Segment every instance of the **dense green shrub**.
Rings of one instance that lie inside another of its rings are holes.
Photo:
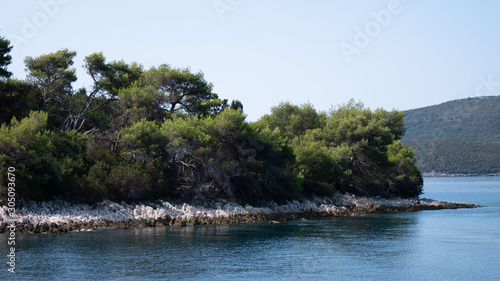
[[[124,163],[112,168],[109,175],[110,191],[113,199],[123,199],[128,201],[135,200],[142,200],[148,197],[149,193],[151,192],[152,186],[151,178],[149,174],[140,163],[135,163],[131,164],[127,163]]]
[[[326,115],[321,113],[318,113],[311,104],[304,104],[300,106],[290,104],[289,101],[285,103],[281,103],[277,106],[271,109],[271,114],[263,116],[258,122],[259,126],[263,128],[267,126],[273,130],[278,129],[281,136],[285,140],[290,141],[294,139],[294,137],[305,134],[308,130],[325,127]]]
[[[272,109],[272,114],[264,116],[258,123],[258,127],[276,131],[288,144],[292,145],[296,156],[296,161],[291,170],[303,177],[303,188],[305,193],[317,193],[319,189],[326,193],[325,187],[355,194],[396,196],[417,196],[421,191],[422,180],[413,160],[413,155],[408,154],[410,150],[392,146],[392,153],[406,153],[404,160],[390,155],[387,148],[397,142],[404,133],[404,115],[398,111],[387,111],[380,109],[373,111],[352,100],[347,104],[331,110],[328,115],[321,113],[316,113],[310,105],[305,105],[301,107],[284,104]],[[402,182],[406,183],[404,189],[411,189],[415,192],[398,190]]]
[[[57,134],[46,129],[48,114],[44,112],[33,111],[29,116],[18,122],[14,117],[9,126],[3,124],[0,130],[0,150],[3,155],[0,164],[5,171],[8,166],[15,166],[19,182],[17,191],[20,197],[39,200],[49,199],[53,196],[60,195],[68,195],[74,192],[71,187],[80,181],[79,175],[85,171],[84,154],[86,147],[86,137],[71,131]]]
[[[23,118],[28,117],[30,110],[39,110],[42,105],[41,93],[37,87],[31,83],[24,81],[12,79],[9,79],[5,81],[0,80],[0,124],[4,123],[9,124],[12,118],[16,117],[17,121]]]

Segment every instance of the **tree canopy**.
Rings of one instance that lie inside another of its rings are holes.
[[[77,80],[75,73],[77,69],[69,69],[74,64],[73,60],[76,55],[76,52],[72,52],[66,49],[51,54],[43,55],[37,58],[27,57],[25,60],[26,69],[28,70],[28,79],[41,89],[43,101],[43,105],[42,108],[45,109],[49,106],[56,104],[62,107],[62,110],[69,105],[68,97],[72,92],[72,88],[71,83]]]
[[[261,128],[268,128],[277,132],[287,143],[293,147],[296,155],[296,162],[290,169],[304,178],[304,192],[328,194],[333,189],[356,194],[373,195],[394,195],[406,197],[417,196],[421,193],[422,179],[414,164],[413,155],[401,145],[397,145],[404,132],[404,114],[399,111],[388,111],[381,109],[371,110],[352,100],[346,104],[333,109],[328,113],[318,113],[309,103],[299,106],[283,103],[272,109],[272,113],[261,118],[257,124]],[[392,156],[402,153],[407,156],[399,157]]]
[[[94,83],[88,88],[73,89],[72,85],[77,79],[73,66],[76,52],[63,49],[53,53],[24,59],[29,77],[25,80],[12,80],[7,73],[0,82],[1,119],[0,136],[0,168],[16,167],[19,198],[45,201],[57,195],[69,200],[92,202],[104,199],[135,201],[167,197],[201,204],[207,200],[234,201],[256,204],[266,199],[278,202],[318,195],[331,195],[336,191],[367,195],[414,197],[421,193],[422,179],[415,165],[413,151],[403,146],[399,140],[404,133],[403,112],[378,109],[373,111],[353,101],[326,112],[317,112],[311,104],[296,105],[281,103],[257,122],[247,123],[242,103],[236,100],[229,103],[214,93],[212,84],[206,81],[202,72],[193,72],[188,68],[178,68],[165,64],[145,70],[140,64],[121,61],[108,62],[102,53],[94,53],[86,57],[83,66]],[[7,178],[0,174],[0,186],[5,189]],[[3,52],[5,58],[12,47],[7,47]]]
[[[161,122],[165,118],[170,118],[173,114],[205,117],[220,113],[223,108],[227,107],[227,100],[220,100],[217,95],[212,90],[212,84],[207,82],[202,72],[193,73],[187,68],[183,69],[177,68],[164,64],[158,67],[154,67],[144,72],[138,80],[130,87],[119,92],[122,106],[126,109],[133,121],[137,121],[144,118]]]
[[[12,58],[9,54],[13,47],[10,45],[10,41],[4,38],[5,37],[0,37],[0,79],[2,78],[4,79],[9,78],[13,75],[12,74],[11,72],[7,70],[7,66],[11,64]]]

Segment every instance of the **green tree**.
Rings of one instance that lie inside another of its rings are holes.
[[[107,105],[119,99],[118,94],[121,89],[127,88],[140,77],[143,71],[141,66],[134,63],[129,65],[122,61],[115,61],[108,63],[102,53],[95,53],[86,57],[84,67],[93,80],[94,84],[89,90],[83,89],[74,92],[71,86],[72,82],[76,81],[75,69],[71,68],[76,52],[64,49],[57,52],[41,56],[36,58],[28,57],[25,60],[26,67],[29,72],[28,77],[41,91],[43,103],[42,110],[48,111],[55,120],[51,125],[62,131],[71,130],[91,129],[100,124],[110,123],[104,119],[112,117],[110,111],[114,111]]]
[[[149,157],[155,157],[159,154],[156,150],[162,142],[159,127],[154,121],[148,121],[144,119],[121,130],[119,144],[124,148],[123,155],[130,159],[144,160]]]
[[[130,124],[145,119],[152,121],[162,122],[167,115],[166,109],[164,107],[164,103],[163,98],[153,86],[147,85],[149,86],[144,85],[139,82],[136,82],[130,87],[119,92],[120,104],[124,111],[127,119],[127,124]]]
[[[299,106],[288,103],[283,103],[272,109],[272,113],[259,120],[256,125],[261,131],[272,130],[279,134],[281,139],[292,145],[296,157],[296,161],[289,170],[303,178],[303,192],[307,194],[326,194],[334,188],[344,192],[366,195],[383,195],[412,196],[419,193],[418,171],[414,163],[410,161],[392,161],[389,157],[388,147],[400,139],[404,132],[404,115],[401,111],[377,109],[373,111],[364,107],[363,103],[352,100],[347,103],[331,110],[328,114],[318,114],[310,104]],[[405,178],[404,182],[396,179]]]
[[[5,170],[11,166],[16,167],[16,192],[22,197],[29,199],[43,199],[45,195],[40,186],[48,182],[51,177],[46,168],[50,162],[49,158],[45,150],[50,150],[52,146],[50,139],[50,132],[46,131],[47,120],[48,116],[46,112],[31,112],[29,117],[24,118],[20,121],[14,118],[9,125],[3,123],[0,128],[0,169]],[[2,178],[3,174],[0,178],[0,186],[5,187],[8,179]]]
[[[171,114],[175,113],[180,114],[196,115],[201,116],[206,116],[219,113],[227,103],[227,100],[219,100],[218,95],[212,92],[213,85],[205,80],[203,72],[193,73],[187,68],[182,69],[178,68],[173,68],[169,65],[163,64],[157,68],[153,67],[143,75],[143,84],[146,87],[152,87],[158,96],[159,104],[160,107]]]
[[[85,195],[84,188],[81,178],[86,172],[85,153],[88,140],[86,136],[73,131],[69,131],[56,133],[46,129],[48,117],[47,112],[33,111],[28,116],[20,121],[14,118],[9,125],[3,124],[0,128],[0,168],[5,169],[10,166],[16,167],[17,176],[16,180],[17,192],[24,199],[43,200],[50,199],[54,196],[62,196],[68,199],[74,199]],[[0,186],[2,180],[0,176]]]
[[[388,146],[388,158],[394,165],[394,171],[397,176],[392,179],[390,187],[392,192],[404,197],[414,197],[419,195],[422,193],[423,179],[416,165],[415,156],[415,151],[410,148],[404,147],[402,143],[399,140]]]
[[[9,124],[12,118],[15,117],[20,120],[28,116],[31,110],[39,110],[42,105],[41,94],[38,88],[31,83],[25,81],[14,79],[8,79],[4,81],[0,81],[0,123],[5,123]]]
[[[262,128],[268,127],[272,130],[278,128],[280,133],[285,140],[289,142],[296,137],[304,134],[309,130],[324,127],[326,115],[317,112],[311,104],[307,103],[300,106],[294,105],[288,102],[285,103],[281,103],[277,106],[271,109],[271,114],[263,116],[258,122],[258,126]]]
[[[211,116],[204,119],[204,126],[207,133],[212,136],[212,140],[216,142],[214,144],[234,143],[242,139],[247,139],[249,136],[254,134],[253,130],[250,127],[246,121],[245,122],[246,117],[243,113],[242,109],[234,110],[226,109],[216,116],[212,117]]]
[[[10,45],[10,41],[4,38],[5,37],[0,37],[0,79],[7,79],[11,77],[12,73],[11,72],[7,70],[7,65],[11,64],[12,58],[9,54],[13,47]]]
[[[130,87],[134,82],[138,80],[143,71],[142,66],[136,63],[128,64],[123,61],[114,61],[107,64],[106,59],[102,53],[93,53],[85,58],[84,68],[91,77],[94,83],[90,90],[82,89],[76,95],[72,104],[74,108],[66,119],[63,128],[68,129],[80,130],[90,120],[93,124],[92,128],[101,125],[110,123],[113,116],[117,111],[110,108],[110,104],[120,99],[117,94],[123,89]],[[106,119],[110,120],[107,123]]]
[[[243,105],[241,101],[237,100],[234,100],[231,102],[230,109],[235,110],[242,109],[243,111]]]
[[[26,69],[30,72],[28,74],[28,79],[33,82],[41,89],[43,101],[42,109],[46,110],[48,106],[57,105],[58,110],[69,111],[70,101],[70,96],[72,92],[72,88],[71,84],[77,79],[74,68],[70,68],[74,63],[73,59],[76,55],[76,52],[65,49],[56,52],[40,56],[36,58],[28,57],[25,60]]]

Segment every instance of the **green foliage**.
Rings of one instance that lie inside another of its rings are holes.
[[[86,119],[91,120],[95,127],[93,128],[97,128],[102,130],[106,130],[110,128],[113,120],[106,112],[100,111],[87,111],[82,115],[84,119]]]
[[[116,97],[121,89],[125,89],[131,86],[134,82],[138,80],[144,71],[141,65],[136,63],[128,64],[123,61],[115,61],[107,63],[103,54],[100,52],[98,53],[94,53],[86,57],[84,67],[93,80],[94,84],[92,91],[90,98],[92,98],[104,95],[109,99]]]
[[[109,177],[111,170],[111,165],[102,160],[95,162],[95,164],[91,166],[87,174],[84,179],[88,188],[87,187],[88,195],[91,195],[90,201],[98,200],[102,198],[106,198],[110,193],[110,184]]]
[[[5,169],[9,166],[16,167],[17,175],[19,179],[18,190],[19,195],[24,198],[40,200],[54,195],[67,193],[62,182],[71,183],[77,179],[73,177],[79,170],[84,169],[82,155],[86,142],[83,136],[78,135],[74,132],[70,132],[59,134],[52,133],[46,129],[48,114],[44,112],[31,112],[29,116],[18,122],[14,117],[9,126],[3,124],[0,129],[0,151],[3,155],[0,165]]]
[[[5,81],[0,81],[0,123],[9,123],[13,116],[14,117],[19,120],[29,115],[30,110],[39,110],[42,104],[41,95],[37,87],[30,83],[24,81],[12,79],[9,79]]]
[[[243,110],[243,103],[242,105],[241,101],[237,100],[234,100],[231,102],[230,109],[234,110],[238,110],[239,109]]]
[[[151,193],[152,184],[150,175],[140,163],[121,163],[121,164],[111,169],[109,176],[110,189],[112,190],[112,199],[123,199],[128,201],[145,199],[150,191]]]
[[[15,118],[12,119],[10,126],[3,124],[0,129],[0,134],[2,146],[13,146],[25,153],[31,153],[39,146],[47,146],[49,141],[49,134],[44,130],[47,125],[48,114],[44,112],[31,112],[29,116],[19,121]]]
[[[413,168],[411,164],[414,162],[414,157],[415,153],[416,152],[411,149],[403,146],[403,144],[399,140],[388,146],[388,158],[390,162],[396,163],[403,168]]]
[[[210,144],[214,145],[224,143],[236,141],[240,139],[248,139],[253,133],[250,127],[245,121],[245,117],[241,109],[235,110],[226,109],[220,114],[214,117],[210,116],[205,118],[201,118],[194,116],[187,116],[181,117],[174,114],[171,119],[165,120],[162,124],[160,129],[162,136],[164,136],[169,146],[177,146],[189,143],[200,146]]]
[[[129,122],[136,122],[145,118],[148,120],[162,121],[167,115],[164,108],[159,94],[153,86],[144,86],[139,83],[134,83],[132,86],[119,92],[120,102],[121,105],[129,115]]]
[[[85,58],[84,68],[93,81],[93,86],[74,91],[71,85],[77,79],[72,64],[77,53],[64,49],[57,52],[25,60],[28,76],[28,81],[0,79],[0,168],[4,170],[12,166],[16,168],[18,197],[44,201],[55,196],[86,202],[94,202],[104,199],[134,201],[155,199],[167,196],[184,200],[232,200],[255,203],[265,200],[283,201],[314,195],[332,195],[335,190],[359,194],[410,197],[420,194],[422,178],[415,166],[413,151],[403,146],[399,140],[404,133],[404,114],[398,111],[371,110],[353,101],[327,112],[317,112],[311,104],[296,105],[281,103],[257,122],[249,124],[243,111],[243,104],[236,99],[230,105],[213,93],[213,85],[206,81],[202,72],[194,73],[187,68],[175,68],[165,64],[144,71],[140,64],[120,61],[107,62],[102,53],[93,53]],[[10,43],[0,38],[0,77],[9,78],[5,66],[10,63]],[[0,175],[0,186],[5,187],[5,175]]]
[[[154,66],[142,75],[142,83],[147,87],[151,87],[154,89],[159,106],[170,113],[206,116],[219,112],[227,102],[219,100],[217,94],[212,92],[213,85],[205,81],[203,72],[193,73],[187,68],[183,69],[179,68],[172,68],[170,65],[164,64],[156,68]]]
[[[399,140],[388,146],[388,157],[390,162],[395,164],[393,169],[397,176],[391,180],[391,188],[396,189],[392,192],[398,192],[400,196],[407,197],[411,197],[420,195],[422,191],[423,181],[422,177],[416,165],[415,157],[415,151],[410,148],[404,147],[402,143]]]
[[[314,194],[329,195],[335,190],[373,195],[417,196],[420,192],[421,178],[414,164],[413,151],[403,146],[400,141],[396,141],[399,122],[390,122],[392,116],[400,116],[382,110],[370,111],[358,105],[355,109],[350,104],[331,112],[327,117],[323,114],[311,115],[309,120],[321,120],[326,126],[309,129],[295,129],[296,134],[284,138],[278,126],[273,129],[262,120],[255,124],[248,124],[241,109],[233,110],[228,108],[217,115],[205,117],[173,115],[160,124],[147,118],[120,129],[117,149],[103,147],[96,139],[74,131],[54,133],[46,129],[48,114],[43,112],[32,112],[29,117],[19,121],[12,119],[10,126],[2,125],[1,146],[5,155],[2,159],[2,165],[15,165],[19,167],[21,178],[26,182],[38,182],[21,191],[22,197],[44,199],[54,195],[61,195],[67,198],[77,198],[82,201],[95,201],[104,198],[112,198],[118,200],[138,200],[160,196],[178,196],[191,199],[192,188],[203,190],[208,183],[214,190],[206,196],[234,196],[243,200],[255,201],[265,198],[279,201]],[[296,124],[297,119],[291,118],[289,122]],[[294,128],[285,122],[284,128]]]
[[[120,100],[120,104],[127,114],[129,123],[137,122],[145,118],[151,121],[161,122],[166,118],[172,118],[173,115],[186,115],[203,117],[220,113],[227,105],[227,101],[219,100],[217,95],[212,92],[212,84],[205,81],[202,73],[191,73],[189,69],[185,69],[173,68],[168,65],[162,65],[157,68],[154,67],[143,73],[139,80],[131,86],[120,91],[119,96]]]
[[[347,104],[331,111],[326,127],[327,134],[326,138],[338,145],[342,143],[358,143],[366,139],[367,144],[376,147],[383,149],[393,141],[398,139],[404,131],[403,129],[404,119],[404,114],[396,111],[388,112],[382,109],[378,109],[373,112],[369,109],[364,107],[362,103],[356,103],[352,100]]]
[[[301,142],[295,149],[297,160],[295,167],[296,171],[305,178],[318,182],[322,182],[330,184],[334,184],[337,178],[340,167],[331,156],[331,152],[329,148],[325,146],[323,146],[316,142]]]
[[[388,147],[399,140],[404,132],[404,113],[397,111],[387,111],[380,109],[373,111],[352,100],[350,102],[331,110],[328,115],[316,112],[310,105],[296,106],[285,103],[273,109],[272,114],[265,116],[257,122],[257,127],[268,132],[273,128],[275,133],[292,145],[296,158],[296,163],[292,165],[290,170],[304,178],[303,189],[305,193],[327,193],[326,189],[337,189],[344,192],[350,192],[358,194],[375,195],[417,196],[419,194],[420,174],[416,168],[411,155],[406,155],[411,160],[399,162],[389,157]],[[407,179],[408,184],[405,189],[415,189],[414,194],[408,191],[400,192],[392,179],[399,177]],[[406,148],[405,152],[411,152]]]
[[[131,126],[123,129],[121,132],[120,144],[130,149],[142,148],[143,149],[149,150],[153,149],[157,147],[160,136],[159,126],[152,121],[143,120],[135,123]]]
[[[28,78],[41,88],[44,103],[44,107],[50,104],[57,103],[64,105],[68,103],[67,99],[67,95],[71,93],[72,88],[70,84],[76,80],[75,69],[68,69],[74,64],[73,60],[76,55],[76,52],[70,51],[67,48],[53,53],[41,56],[36,58],[28,57],[25,59],[26,69],[29,71]]]
[[[70,68],[73,64],[76,53],[67,49],[63,49],[56,52],[40,56],[36,58],[28,57],[25,60],[26,70],[29,71],[27,78],[31,82],[38,88],[41,94],[42,104],[41,109],[50,113],[49,126],[56,128],[61,128],[67,120],[67,116],[71,114],[71,95],[73,94],[72,83],[77,80],[76,74],[76,69]]]
[[[323,114],[318,114],[311,104],[304,104],[300,106],[290,104],[289,102],[279,104],[271,109],[271,115],[266,115],[259,120],[258,123],[260,127],[268,127],[272,130],[278,128],[280,133],[285,140],[290,141],[296,136],[303,135],[308,130],[324,127],[326,116]]]
[[[160,129],[161,133],[166,139],[168,146],[178,146],[186,144],[188,142],[194,145],[205,145],[209,143],[211,136],[206,133],[203,122],[199,118],[192,116],[187,116],[183,118],[176,115],[174,115],[172,119],[168,119],[162,124]]]
[[[293,166],[296,162],[296,158],[294,150],[292,146],[290,145],[284,140],[278,127],[272,130],[267,126],[262,128],[262,124],[254,123],[250,125],[256,133],[256,137],[258,141],[266,144],[270,146],[280,159],[285,162],[288,167]]]
[[[234,110],[226,109],[219,114],[214,117],[209,116],[209,117],[203,119],[207,133],[212,137],[212,140],[218,143],[222,143],[233,142],[237,139],[247,139],[253,135],[254,133],[248,124],[245,120],[246,117],[241,109]]]
[[[23,118],[20,122],[15,118],[12,119],[10,126],[2,124],[0,128],[0,163],[1,168],[4,172],[11,166],[16,168],[16,175],[19,179],[17,192],[23,195],[32,189],[34,194],[43,196],[43,191],[37,189],[39,185],[47,182],[50,177],[43,172],[43,166],[47,163],[47,159],[39,156],[40,148],[45,148],[51,145],[48,133],[44,131],[47,121],[47,113],[41,112],[32,112],[29,117]],[[1,186],[7,186],[5,175],[0,175],[0,182]]]
[[[10,45],[10,41],[4,38],[5,37],[0,37],[0,79],[4,78],[9,78],[12,74],[11,72],[7,70],[7,66],[11,63],[12,58],[9,54],[13,47]]]

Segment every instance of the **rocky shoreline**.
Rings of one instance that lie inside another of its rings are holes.
[[[175,204],[163,201],[152,203],[129,204],[106,201],[96,205],[74,204],[59,200],[38,203],[34,202],[20,202],[15,218],[8,217],[7,207],[0,208],[0,233],[7,232],[8,220],[15,219],[16,232],[49,233],[58,233],[72,231],[93,230],[97,228],[123,228],[165,226],[172,225],[178,226],[212,224],[226,224],[268,222],[275,222],[306,218],[340,216],[354,216],[371,213],[468,208],[480,207],[472,204],[442,202],[430,199],[390,199],[367,197],[361,197],[348,194],[338,194],[331,198],[315,198],[304,201],[294,201],[281,205],[272,202],[262,207],[244,206],[233,203],[225,203],[221,202],[207,203],[202,206],[194,206],[184,203]]]

